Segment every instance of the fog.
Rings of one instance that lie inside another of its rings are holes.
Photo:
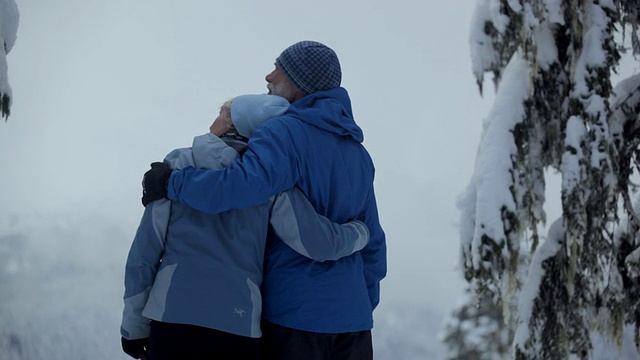
[[[0,123],[0,215],[35,213],[109,213],[133,232],[142,212],[140,180],[149,163],[162,158],[170,149],[188,145],[194,135],[206,132],[220,103],[237,94],[266,92],[264,76],[272,70],[275,57],[288,45],[307,38],[329,44],[339,55],[343,70],[343,85],[351,94],[356,122],[364,129],[366,145],[376,164],[376,188],[381,221],[388,238],[389,276],[383,281],[381,309],[386,304],[408,302],[446,311],[461,292],[463,282],[455,267],[458,257],[458,215],[454,200],[466,185],[471,174],[482,121],[490,105],[490,96],[481,99],[471,73],[467,36],[473,5],[463,6],[452,2],[412,2],[326,1],[321,5],[296,1],[263,1],[206,2],[62,0],[55,2],[34,0],[17,2],[22,16],[16,44],[8,57],[10,80],[14,95],[12,114],[7,123]],[[93,221],[102,222],[97,214]]]

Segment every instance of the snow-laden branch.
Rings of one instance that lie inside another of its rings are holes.
[[[546,241],[538,248],[531,260],[528,276],[523,286],[519,300],[515,334],[513,344],[516,357],[540,356],[542,358],[552,358],[550,352],[540,340],[546,319],[544,319],[544,307],[546,303],[559,300],[543,298],[552,294],[550,286],[563,286],[559,284],[554,284],[554,277],[558,276],[552,272],[556,269],[549,263],[564,249],[564,235],[565,231],[562,219],[557,219],[550,227]],[[562,341],[558,338],[549,337],[546,341]]]
[[[521,53],[516,53],[505,70],[501,86],[498,91],[494,105],[484,125],[484,130],[477,154],[475,170],[466,192],[459,198],[458,207],[462,213],[462,226],[461,233],[465,271],[497,280],[505,269],[512,250],[517,252],[518,244],[506,244],[509,240],[508,231],[513,231],[517,224],[505,225],[510,213],[516,211],[513,190],[513,158],[517,152],[513,134],[515,126],[523,120],[525,113],[524,103],[530,93],[528,66]]]
[[[8,66],[6,57],[13,47],[17,37],[17,32],[19,21],[19,14],[17,5],[14,0],[0,0],[0,117],[8,118],[10,114],[10,110],[12,103],[12,91],[9,84],[8,73]]]

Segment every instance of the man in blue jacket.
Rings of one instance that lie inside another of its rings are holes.
[[[385,236],[380,224],[373,186],[374,165],[362,143],[364,134],[354,120],[348,93],[341,86],[341,68],[335,52],[323,44],[312,41],[301,41],[285,49],[276,60],[274,70],[266,76],[269,93],[284,97],[292,104],[283,115],[270,119],[258,128],[249,141],[246,153],[228,168],[221,170],[205,170],[190,167],[178,170],[157,166],[145,174],[142,204],[164,197],[184,203],[203,212],[217,213],[234,208],[244,208],[263,203],[273,195],[296,186],[305,194],[317,212],[335,222],[340,223],[356,220],[364,222],[370,230],[370,243],[362,250],[336,261],[316,262],[300,255],[284,244],[273,231],[269,232],[265,257],[263,287],[263,335],[266,359],[373,359],[371,335],[373,324],[373,311],[379,302],[380,282],[386,273],[386,249]]]

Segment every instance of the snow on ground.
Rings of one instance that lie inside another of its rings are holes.
[[[26,215],[0,214],[0,359],[8,360],[129,359],[120,349],[119,329],[122,307],[123,271],[127,253],[138,219],[123,221],[110,214],[106,215],[90,211],[79,214],[30,214]],[[429,309],[383,302],[376,312],[376,326],[373,334],[376,360],[422,360],[441,359],[441,346],[436,340],[442,317]]]

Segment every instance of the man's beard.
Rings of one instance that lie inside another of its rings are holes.
[[[270,83],[266,85],[269,91],[268,94],[273,95],[277,95],[282,97],[286,99],[291,103],[295,99],[296,91],[292,86],[286,86],[289,85],[285,83],[281,83],[278,85],[274,85]]]

